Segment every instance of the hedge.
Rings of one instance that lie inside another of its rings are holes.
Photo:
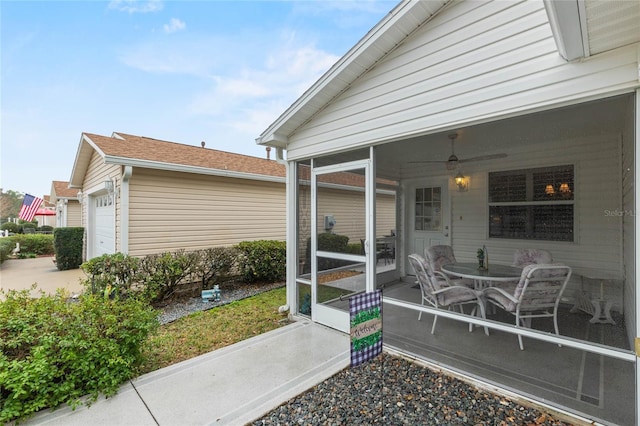
[[[63,228],[56,228],[53,235],[54,239],[54,244],[57,268],[60,270],[78,269],[82,263],[83,246],[84,228],[80,227],[65,227]]]

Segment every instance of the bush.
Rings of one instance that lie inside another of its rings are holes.
[[[87,405],[94,402],[101,393],[107,396],[114,395],[122,383],[134,377],[143,360],[141,348],[148,336],[157,326],[157,312],[136,299],[120,300],[111,300],[93,295],[84,295],[76,302],[69,302],[61,292],[53,296],[42,295],[38,298],[31,298],[28,289],[20,292],[12,291],[2,294],[0,305],[0,405],[0,424],[25,417],[45,408],[53,408],[65,403],[75,407],[83,396],[88,395]]]
[[[84,228],[80,227],[66,227],[64,228],[56,228],[54,231],[54,244],[57,268],[60,270],[78,269],[82,263],[83,240],[84,232]]]
[[[0,226],[0,230],[7,230],[11,233],[17,234],[21,232],[21,226],[16,223],[8,222],[1,224]]]
[[[343,235],[328,233],[322,233],[318,235],[317,245],[318,244],[317,250],[338,253],[351,253],[348,243],[350,237]],[[328,259],[322,258],[318,260],[318,267],[321,271],[335,268],[346,265],[346,262],[335,259]],[[307,241],[307,245],[305,257],[304,273],[309,273],[311,270],[311,241],[310,237]],[[359,244],[360,248],[358,249],[357,254],[362,254],[361,244]]]
[[[211,289],[214,285],[222,283],[231,279],[236,273],[238,252],[236,248],[232,247],[215,247],[199,251],[200,257],[196,270],[202,281],[202,289]]]
[[[54,255],[54,239],[53,235],[41,234],[18,234],[5,238],[13,243],[12,250],[16,243],[20,243],[20,254],[27,255],[29,254],[45,256],[50,255]]]
[[[198,252],[186,252],[182,250],[177,252],[146,256],[140,263],[140,270],[143,275],[144,282],[142,291],[145,298],[153,303],[160,302],[172,296],[178,288],[179,284],[184,284],[196,281],[195,275],[199,258]]]
[[[140,259],[120,253],[107,254],[91,259],[80,266],[83,271],[90,277],[84,281],[84,285],[88,292],[95,294],[105,294],[112,297],[116,295],[121,296],[130,296],[131,289],[138,286],[143,280],[139,270]]]
[[[258,240],[259,241],[242,242],[236,246],[240,253],[239,267],[242,280],[246,282],[275,282],[284,280],[286,275],[286,243],[282,241]]]
[[[44,225],[37,228],[38,231],[47,232],[52,232],[54,228],[52,227],[54,226]]]
[[[37,228],[37,223],[29,222],[21,222],[20,225],[21,230],[20,231],[21,233],[25,233],[34,234]]]
[[[15,245],[9,238],[0,238],[0,264],[4,262],[8,257]]]

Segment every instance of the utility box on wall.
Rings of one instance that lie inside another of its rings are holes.
[[[331,231],[335,225],[336,223],[336,221],[333,215],[325,215],[324,218],[324,227],[325,231]]]

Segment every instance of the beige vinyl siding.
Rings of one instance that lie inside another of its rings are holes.
[[[265,239],[285,241],[285,184],[156,170],[135,168],[130,179],[129,222],[129,255],[142,255],[182,249],[193,250],[219,246],[229,246],[245,241]]]
[[[470,177],[471,184],[468,192],[451,191],[451,214],[452,244],[460,261],[474,261],[477,248],[487,245],[491,261],[506,264],[512,263],[515,249],[524,247],[545,249],[551,252],[555,261],[566,263],[577,271],[581,268],[593,269],[617,276],[622,275],[622,218],[606,214],[608,210],[613,210],[623,205],[620,187],[621,154],[620,135],[587,136],[578,140],[550,141],[509,153],[509,162],[502,168],[496,168],[495,171],[567,164],[574,164],[575,183],[574,204],[575,242],[563,242],[519,240],[488,238],[488,206],[487,183],[488,175],[486,171],[473,172],[472,166],[466,167],[466,172]],[[622,288],[608,290],[614,293],[617,301],[622,302]],[[576,288],[578,279],[576,275],[572,287]],[[623,309],[618,305],[617,310]]]
[[[358,147],[505,117],[548,108],[554,105],[565,104],[637,87],[637,46],[628,46],[586,59],[576,66],[563,60],[558,54],[542,1],[474,1],[470,2],[452,2],[430,22],[419,29],[315,116],[313,120],[289,135],[287,157],[292,160],[311,157],[316,154]]]
[[[81,212],[82,214],[81,206],[79,202],[75,200],[68,200],[67,207],[67,227],[78,227],[82,226],[82,219]]]
[[[349,244],[359,244],[361,239],[365,239],[365,209],[364,192],[359,190],[320,188],[318,192],[318,198],[321,202],[317,219],[319,233],[324,231],[324,214],[332,214],[337,221],[332,233],[349,236]],[[386,194],[376,194],[376,236],[389,235],[391,229],[395,229],[395,213],[396,209],[395,196]]]

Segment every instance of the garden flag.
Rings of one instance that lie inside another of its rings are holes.
[[[357,295],[350,298],[350,322],[351,330],[350,334],[351,342],[351,367],[356,366],[374,358],[382,352],[382,293],[380,289],[375,291]]]
[[[29,194],[25,194],[21,208],[19,214],[19,219],[21,219],[28,222],[32,221],[36,213],[43,201],[41,198],[35,197]]]

